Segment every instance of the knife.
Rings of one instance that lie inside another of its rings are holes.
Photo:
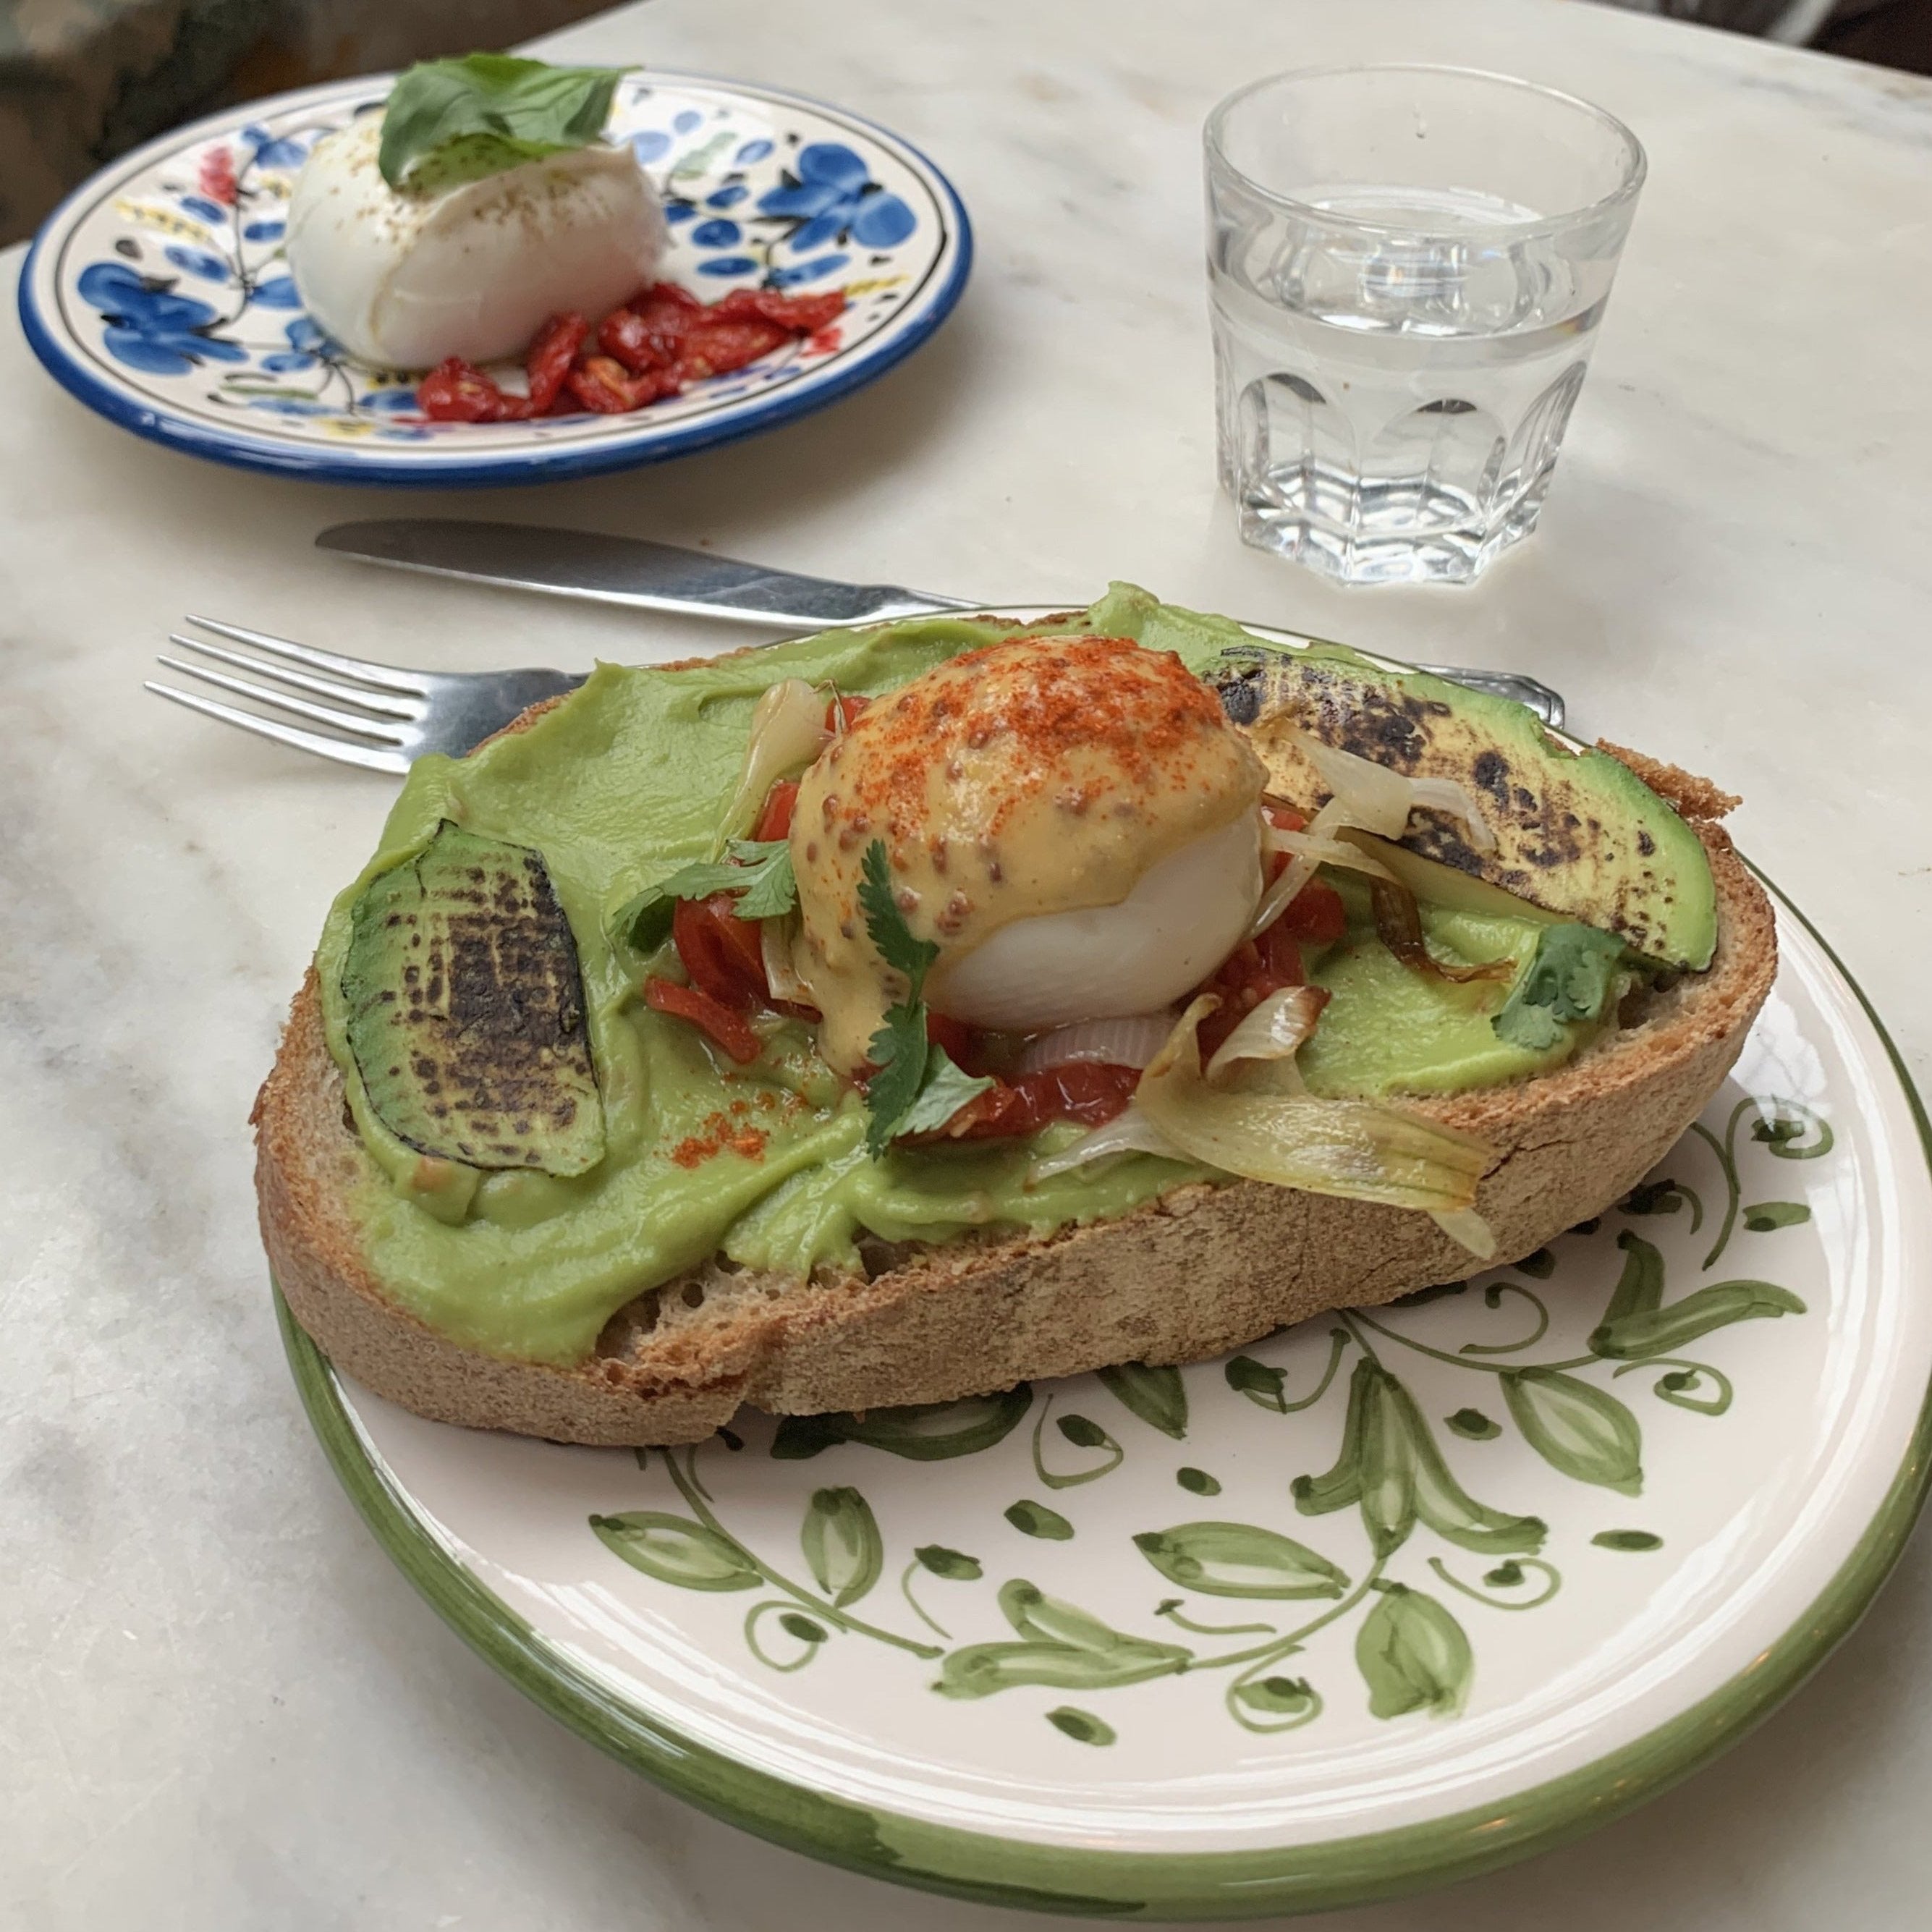
[[[985,608],[980,602],[885,585],[860,586],[784,571],[652,541],[556,527],[446,518],[374,519],[332,526],[316,537],[317,547],[391,567],[639,608],[766,626],[836,626]],[[1554,728],[1564,724],[1564,704],[1560,693],[1523,674],[1421,664],[1415,668],[1527,705]]]
[[[826,626],[889,620],[977,606],[973,601],[886,585],[855,585],[798,574],[644,539],[547,526],[453,519],[405,518],[352,522],[326,529],[315,538],[318,547],[388,566],[658,611],[764,625]]]

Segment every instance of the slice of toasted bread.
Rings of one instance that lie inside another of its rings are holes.
[[[665,1444],[703,1438],[746,1402],[777,1414],[802,1414],[943,1401],[1130,1360],[1171,1364],[1210,1357],[1329,1309],[1378,1304],[1468,1271],[1469,1256],[1420,1214],[1247,1182],[1187,1185],[1121,1218],[1036,1239],[991,1235],[928,1248],[872,1246],[863,1274],[808,1282],[712,1266],[640,1294],[610,1321],[590,1360],[569,1369],[488,1356],[442,1337],[388,1299],[370,1268],[347,1202],[375,1168],[348,1120],[340,1075],[326,1047],[314,970],[295,999],[277,1059],[256,1102],[258,1195],[263,1238],[276,1280],[296,1318],[340,1368],[376,1391],[428,1418],[581,1444]],[[1477,1198],[1505,1260],[1522,1256],[1622,1196],[1685,1132],[1730,1068],[1776,973],[1775,928],[1769,903],[1712,816],[1734,802],[1706,781],[1606,745],[1694,824],[1709,854],[1717,884],[1720,933],[1709,969],[1627,1001],[1621,1025],[1562,1069],[1522,1082],[1404,1104],[1483,1139],[1496,1153]]]

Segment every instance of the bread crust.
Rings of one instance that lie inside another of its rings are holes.
[[[702,1440],[745,1402],[776,1414],[800,1414],[944,1401],[1131,1360],[1162,1365],[1205,1359],[1330,1309],[1376,1305],[1466,1272],[1470,1257],[1423,1214],[1248,1182],[1186,1185],[1120,1218],[1051,1235],[960,1242],[886,1258],[878,1273],[806,1282],[719,1271],[653,1292],[614,1317],[589,1361],[568,1369],[490,1356],[448,1340],[388,1298],[370,1268],[348,1202],[379,1172],[348,1122],[340,1074],[327,1048],[314,968],[294,1000],[275,1062],[256,1101],[257,1187],[262,1236],[277,1282],[298,1322],[340,1369],[380,1395],[436,1420],[585,1444],[664,1444]],[[1776,974],[1775,921],[1768,899],[1708,813],[1727,796],[1702,780],[1610,747],[1686,813],[1709,853],[1717,888],[1719,940],[1710,968],[1646,1000],[1636,1018],[1556,1072],[1505,1086],[1403,1102],[1494,1150],[1475,1204],[1498,1237],[1499,1262],[1521,1257],[1622,1197],[1685,1132],[1730,1070]]]

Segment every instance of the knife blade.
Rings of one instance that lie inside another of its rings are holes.
[[[763,625],[834,626],[977,608],[972,601],[891,586],[844,584],[646,539],[548,526],[446,518],[404,518],[356,521],[325,529],[315,539],[317,547],[388,566],[648,610]]]
[[[550,526],[424,517],[369,520],[330,526],[315,538],[317,547],[386,566],[649,610],[771,626],[830,626],[985,607],[980,602],[890,586],[848,584],[649,540]],[[1424,664],[1416,668],[1470,687],[1522,702],[1557,729],[1565,723],[1562,696],[1538,680],[1520,674]]]

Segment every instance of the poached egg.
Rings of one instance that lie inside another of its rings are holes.
[[[857,894],[866,848],[884,842],[898,906],[914,936],[938,946],[925,993],[933,1010],[977,1027],[1018,1034],[1156,1011],[1205,979],[1243,938],[1262,892],[1260,802],[1267,772],[1209,689],[1174,657],[1118,638],[1072,637],[1017,639],[964,652],[871,704],[804,775],[789,836],[802,921],[795,966],[824,1019],[820,1049],[841,1072],[854,1072],[902,983],[873,946]]]
[[[650,281],[668,244],[668,231],[658,200],[632,148],[596,143],[439,190],[396,190],[377,166],[382,118],[370,114],[319,141],[299,172],[291,196],[286,242],[290,268],[308,314],[356,360],[381,369],[424,370],[452,356],[479,363],[520,354],[548,316],[570,309],[598,318]]]

